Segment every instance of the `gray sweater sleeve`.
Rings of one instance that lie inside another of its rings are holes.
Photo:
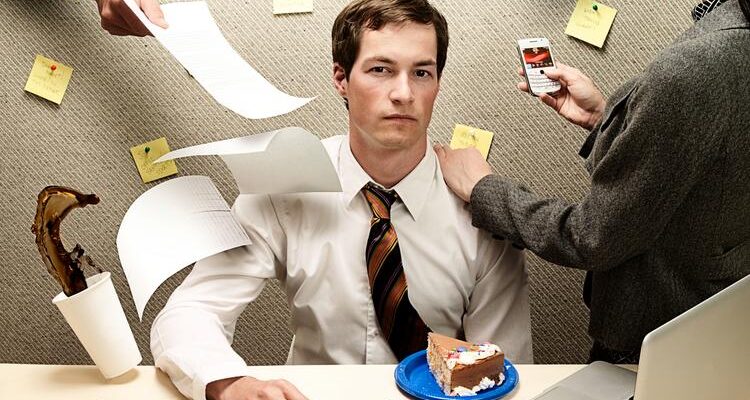
[[[595,160],[592,171],[590,192],[578,203],[572,204],[559,199],[546,198],[536,195],[523,186],[497,175],[487,176],[476,185],[470,198],[473,224],[529,249],[541,257],[556,264],[590,270],[607,270],[647,250],[662,231],[700,176],[702,170],[710,166],[720,139],[700,130],[705,108],[692,83],[694,70],[678,52],[664,54],[646,70],[638,87],[632,91],[621,112],[621,123],[609,125],[605,120],[594,149]]]

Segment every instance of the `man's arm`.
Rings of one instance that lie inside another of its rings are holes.
[[[125,3],[125,0],[97,0],[98,9],[101,17],[101,25],[105,30],[114,35],[123,36],[127,35],[144,36],[150,35],[149,31],[141,22]],[[158,0],[133,0],[143,11],[151,22],[163,28],[167,28],[168,25],[165,19]]]
[[[251,239],[251,244],[214,255],[198,262],[185,280],[174,292],[165,307],[155,319],[151,332],[151,346],[156,366],[165,371],[183,394],[194,399],[204,399],[207,394],[216,399],[254,399],[270,393],[272,398],[295,400],[304,398],[289,384],[282,381],[261,381],[248,377],[236,379],[247,375],[245,362],[231,347],[236,321],[246,306],[257,298],[264,286],[267,279],[275,277],[283,264],[278,255],[282,253],[285,238],[267,195],[241,195],[232,210],[234,216],[243,225]]]
[[[704,171],[716,162],[716,156],[722,147],[720,135],[705,128],[705,121],[711,121],[710,107],[702,108],[692,105],[698,101],[707,101],[707,96],[683,95],[696,90],[694,82],[701,71],[692,71],[688,58],[676,53],[662,58],[650,66],[638,87],[631,93],[621,124],[607,126],[600,136],[611,141],[611,146],[600,154],[593,171],[590,193],[579,203],[570,203],[563,200],[536,195],[523,186],[497,175],[485,176],[474,188],[470,196],[474,226],[493,232],[527,248],[546,260],[561,265],[596,271],[612,268],[650,248],[670,221]]]
[[[484,265],[479,273],[478,280],[471,295],[469,305],[463,320],[464,331],[467,340],[476,343],[491,342],[500,346],[508,359],[515,363],[533,363],[527,271],[525,265],[525,252],[515,248],[508,241],[491,239],[484,231],[480,235],[484,238],[478,264]]]

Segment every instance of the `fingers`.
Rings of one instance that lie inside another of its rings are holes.
[[[163,12],[157,0],[142,0],[140,5],[145,14],[151,22],[165,29],[169,27],[164,17]]]
[[[525,92],[529,92],[529,90],[527,82],[520,82],[517,84],[517,88],[521,91]]]
[[[109,2],[113,9],[114,17],[123,22],[118,25],[126,27],[130,30],[131,34],[137,36],[146,36],[150,34],[148,30],[123,0],[114,0]]]
[[[103,28],[113,35],[123,35],[146,36],[151,34],[137,16],[133,13],[124,0],[97,0],[101,18],[101,24]],[[157,0],[136,0],[136,4],[142,9],[151,22],[163,28],[168,27],[161,9]]]
[[[546,93],[542,93],[539,97],[542,102],[548,106],[549,106],[554,109],[557,110],[557,99],[554,97]]]
[[[275,381],[276,385],[282,389],[285,400],[308,400],[294,385],[284,379]]]

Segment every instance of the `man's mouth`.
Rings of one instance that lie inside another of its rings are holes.
[[[385,117],[385,119],[390,120],[411,121],[416,121],[418,120],[414,117],[407,114],[403,114],[393,113],[395,114],[390,114]]]

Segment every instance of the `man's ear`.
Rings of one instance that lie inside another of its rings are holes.
[[[333,83],[335,88],[340,95],[345,99],[347,98],[347,83],[346,73],[343,67],[338,63],[333,63]]]

